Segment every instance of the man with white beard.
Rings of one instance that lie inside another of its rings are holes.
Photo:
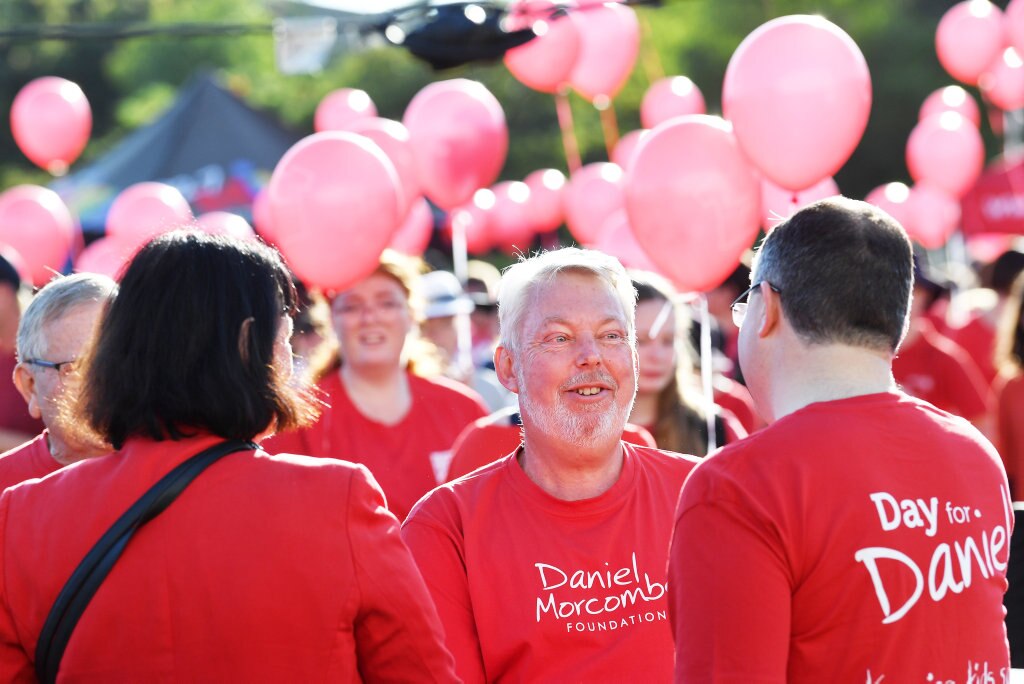
[[[667,623],[665,568],[674,509],[681,484],[698,459],[625,443],[620,439],[635,396],[637,375],[634,288],[618,260],[598,252],[567,247],[528,258],[504,271],[499,296],[500,343],[495,352],[495,369],[503,385],[518,394],[524,437],[523,445],[505,458],[434,490],[416,505],[403,525],[403,536],[412,551],[436,603],[458,671],[464,681],[668,681],[673,667],[673,646]]]

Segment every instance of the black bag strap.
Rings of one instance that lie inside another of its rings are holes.
[[[139,498],[105,533],[82,560],[61,590],[46,619],[35,650],[35,668],[37,679],[45,684],[54,683],[65,650],[80,617],[120,556],[132,536],[140,527],[160,514],[207,467],[224,456],[238,451],[259,449],[255,443],[229,439],[202,451],[180,464],[164,476]]]

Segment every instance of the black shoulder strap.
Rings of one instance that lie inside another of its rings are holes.
[[[72,633],[85,609],[123,551],[127,543],[138,528],[157,516],[207,467],[224,456],[237,451],[259,449],[255,443],[229,440],[210,447],[180,464],[158,481],[115,522],[85,556],[60,592],[46,619],[35,650],[35,669],[38,680],[45,684],[55,682],[63,655]]]

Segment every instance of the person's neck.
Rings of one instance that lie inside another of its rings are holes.
[[[85,459],[103,455],[109,452],[109,449],[101,446],[72,448],[69,444],[59,438],[48,432],[46,436],[48,450],[52,458],[63,467]]]
[[[401,366],[356,368],[344,364],[340,370],[341,378],[351,401],[366,417],[387,424],[395,424],[402,420],[411,406],[411,396],[406,372]]]
[[[802,354],[780,353],[772,365],[773,378],[770,405],[772,420],[776,420],[812,404],[892,391],[896,388],[891,369],[891,354],[866,348],[839,344],[821,345],[809,345],[799,344]]]
[[[524,445],[517,458],[527,477],[543,490],[555,498],[567,501],[576,501],[597,497],[612,487],[620,476],[624,457],[621,441],[617,439],[610,443],[579,448],[546,437],[526,427]]]
[[[652,426],[657,422],[658,394],[646,392],[643,393],[637,392],[629,421],[634,424],[646,427]]]

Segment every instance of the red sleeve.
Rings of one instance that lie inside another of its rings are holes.
[[[408,681],[457,682],[452,659],[443,644],[443,630],[424,583],[407,548],[402,541],[398,521],[386,508],[383,494],[367,470],[360,465],[354,472],[349,484],[349,508],[347,526],[360,602],[354,630],[359,672],[365,682]]]
[[[0,498],[0,681],[9,682],[36,682],[35,674],[32,664],[22,644],[7,598],[6,574],[2,571],[6,564],[6,529],[10,497],[6,495]]]
[[[646,428],[632,423],[626,423],[622,436],[622,440],[642,446],[658,448],[654,438]]]
[[[732,444],[748,436],[748,432],[737,416],[727,409],[720,408],[720,415],[723,422],[726,444]]]
[[[951,359],[945,374],[947,401],[958,409],[960,416],[976,423],[990,413],[990,400],[988,386],[974,362],[967,353],[953,343],[949,343]]]
[[[786,682],[789,649],[791,590],[788,570],[771,526],[759,519],[742,503],[733,499],[723,501],[708,494],[699,465],[684,486],[670,551],[669,572],[669,605],[676,646],[675,682],[747,684]]]
[[[447,477],[448,482],[504,457],[517,449],[520,443],[521,433],[519,426],[507,425],[482,425],[480,419],[466,426],[453,443],[453,454]]]
[[[419,503],[403,524],[402,535],[412,552],[433,598],[444,627],[446,644],[455,659],[457,675],[465,682],[474,684],[486,680],[482,655],[469,591],[461,538],[452,526],[448,529],[433,518],[427,509],[440,504],[436,493]]]

